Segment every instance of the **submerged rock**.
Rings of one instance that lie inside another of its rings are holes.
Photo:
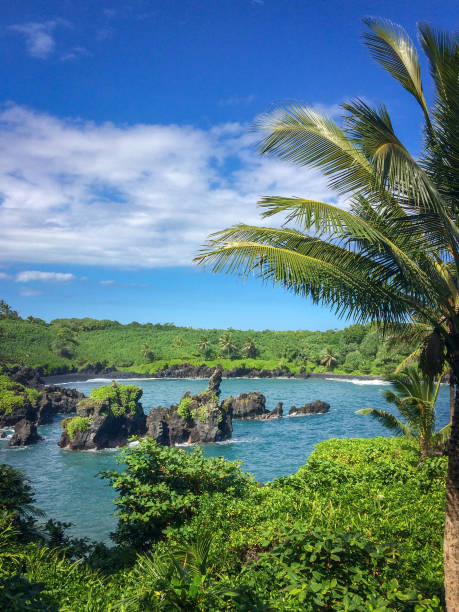
[[[24,446],[38,442],[43,439],[37,434],[37,428],[35,423],[26,419],[21,419],[15,426],[15,430],[13,435],[9,441],[8,446],[11,447],[20,446]]]
[[[71,450],[97,450],[105,448],[117,448],[125,445],[131,436],[144,435],[146,430],[146,418],[140,403],[142,389],[133,385],[118,385],[114,380],[112,384],[94,389],[89,397],[79,401],[77,407],[77,417],[65,419],[62,423],[63,431],[59,444],[60,447]]]
[[[320,414],[328,412],[330,408],[329,404],[320,400],[317,400],[306,404],[300,407],[292,406],[289,411],[289,416],[302,416],[316,414]]]

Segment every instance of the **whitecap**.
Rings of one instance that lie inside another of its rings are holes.
[[[358,379],[354,378],[350,379],[334,377],[335,378],[325,378],[329,381],[344,382],[351,383],[357,385],[374,385],[385,386],[390,385],[390,382],[386,381],[382,379]]]

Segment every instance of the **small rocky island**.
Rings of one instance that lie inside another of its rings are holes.
[[[283,403],[279,402],[273,411],[266,410],[266,398],[261,392],[251,392],[249,393],[243,393],[235,397],[231,396],[226,399],[223,403],[224,409],[231,413],[233,420],[263,420],[283,417]]]
[[[328,403],[318,400],[317,400],[298,407],[292,406],[289,411],[289,416],[305,416],[310,415],[327,413],[331,407]]]
[[[63,432],[58,445],[63,448],[71,450],[99,450],[105,448],[114,448],[124,446],[131,436],[143,436],[146,430],[145,417],[140,400],[142,393],[142,389],[134,385],[120,385],[113,380],[112,385],[103,386],[92,390],[89,397],[79,401],[76,408],[77,416],[67,418],[62,421]]]
[[[61,413],[67,414],[75,412],[78,401],[84,398],[83,394],[73,389],[59,387],[52,385],[46,388],[38,372],[31,367],[18,365],[8,367],[3,364],[0,374],[0,428],[14,427],[14,433],[9,442],[9,446],[23,446],[37,442],[41,439],[37,432],[37,426],[51,421],[56,414]]]

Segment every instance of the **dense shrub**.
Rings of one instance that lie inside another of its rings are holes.
[[[125,466],[123,471],[107,471],[103,473],[103,478],[108,478],[120,497],[114,501],[118,507],[118,527],[113,537],[116,542],[134,546],[139,549],[147,548],[162,535],[166,527],[181,525],[198,510],[201,496],[205,493],[225,492],[227,496],[240,496],[247,488],[250,482],[248,476],[241,471],[238,463],[226,461],[222,458],[205,458],[199,448],[195,448],[190,454],[181,449],[176,449],[158,445],[148,437],[136,447],[123,450],[120,460]]]
[[[15,407],[23,407],[27,402],[34,405],[38,399],[39,393],[37,390],[26,387],[19,383],[13,382],[9,377],[4,374],[0,374],[0,412],[10,415]]]
[[[135,414],[142,411],[139,402],[143,392],[140,387],[133,385],[120,385],[113,383],[112,385],[108,385],[95,388],[90,392],[90,398],[96,401],[101,402],[108,401],[110,409],[116,417],[128,414]]]

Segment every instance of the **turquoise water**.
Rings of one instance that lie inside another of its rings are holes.
[[[257,480],[264,482],[295,472],[304,463],[316,444],[323,440],[335,437],[371,437],[388,434],[386,430],[372,419],[355,414],[356,410],[366,407],[390,409],[381,392],[384,386],[373,381],[341,381],[334,379],[311,378],[304,380],[278,379],[225,379],[222,384],[222,397],[252,391],[261,391],[267,397],[267,408],[273,409],[279,400],[283,402],[285,414],[292,404],[298,406],[317,399],[327,401],[331,407],[328,414],[286,418],[268,421],[235,421],[232,441],[203,445],[206,456],[222,456],[230,460],[238,459],[244,462],[243,469],[252,473]],[[100,470],[115,468],[117,451],[75,452],[61,450],[57,445],[61,433],[60,418],[52,423],[38,428],[45,441],[32,446],[19,449],[6,449],[6,441],[0,440],[0,463],[8,463],[25,471],[36,491],[37,505],[53,518],[74,524],[73,534],[106,540],[116,521],[112,514],[114,510],[112,489],[96,475]],[[200,392],[208,385],[206,380],[139,379],[135,382],[145,390],[142,400],[145,413],[154,407],[178,402],[185,391]],[[442,385],[437,406],[438,428],[448,423],[449,407],[449,389]],[[102,379],[92,381],[67,384],[87,394],[90,390],[108,382]]]

